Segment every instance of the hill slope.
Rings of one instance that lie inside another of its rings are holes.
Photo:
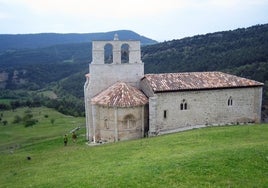
[[[195,36],[177,40],[168,41],[152,45],[142,46],[142,59],[145,64],[145,73],[179,72],[192,71],[221,71],[256,80],[265,83],[264,92],[264,102],[263,109],[268,108],[268,23],[247,28],[243,28],[231,31],[226,31]],[[62,97],[68,94],[77,97],[83,104],[83,85],[85,81],[84,74],[88,73],[88,65],[91,61],[91,43],[78,43],[74,44],[65,44],[52,46],[43,48],[18,50],[10,50],[0,53],[0,87],[8,89],[23,89],[32,90],[43,89],[48,87]]]
[[[11,134],[13,138],[21,137],[21,129],[32,129],[35,134],[30,133],[25,135],[27,143],[22,144],[19,149],[11,148],[12,152],[1,151],[0,170],[0,175],[1,186],[6,187],[48,187],[166,187],[265,187],[268,183],[268,165],[267,160],[268,152],[267,143],[268,125],[250,125],[215,127],[194,130],[168,135],[123,142],[92,147],[86,145],[84,141],[83,132],[79,132],[77,143],[69,142],[67,147],[63,146],[62,134],[66,134],[66,128],[62,125],[62,132],[57,124],[56,129],[50,130],[53,125],[48,123],[44,125],[37,125],[33,128],[20,128],[20,125],[12,126],[0,126],[1,139]],[[70,117],[62,116],[59,122],[70,121]],[[31,160],[27,160],[27,156],[31,156]]]
[[[261,25],[229,31],[217,32],[204,35],[199,35],[178,40],[174,40],[161,43],[155,45],[145,46],[142,48],[143,54],[142,58],[145,63],[146,72],[154,73],[157,72],[174,72],[197,71],[210,71],[223,70],[228,71],[248,65],[259,67],[268,62],[268,24],[264,25]],[[260,81],[268,79],[268,75],[265,77],[254,78]],[[252,76],[245,73],[238,73],[242,76]],[[256,74],[265,76],[259,72]]]
[[[114,34],[117,33],[120,40],[137,40],[141,41],[141,44],[153,44],[158,42],[156,41],[140,35],[132,31],[126,30],[119,30],[117,31],[106,32],[100,33],[89,33],[81,34],[73,33],[67,34],[51,33],[29,34],[19,34],[15,35],[5,34],[0,34],[0,51],[15,49],[39,48],[41,48],[60,44],[79,43],[89,43],[94,40],[113,40]]]

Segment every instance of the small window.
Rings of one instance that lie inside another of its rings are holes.
[[[180,110],[187,110],[188,108],[188,107],[187,103],[185,99],[183,99],[180,105]]]
[[[187,110],[187,103],[184,103],[184,110]]]
[[[128,115],[127,114],[124,118],[123,123],[125,129],[135,128],[136,126],[136,121],[135,117],[131,114]]]
[[[164,115],[163,113],[165,120],[167,117],[167,110],[164,110]]]
[[[109,129],[108,119],[105,119],[104,122],[105,128],[108,129]]]
[[[180,110],[183,110],[184,108],[184,106],[182,102],[180,105]]]
[[[230,96],[227,103],[229,105],[227,106],[232,106],[233,105],[233,101],[231,96]]]

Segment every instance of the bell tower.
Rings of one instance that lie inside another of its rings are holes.
[[[133,86],[139,89],[139,84],[141,79],[144,75],[144,65],[141,60],[140,41],[121,41],[116,33],[114,36],[114,40],[108,41],[92,41],[92,61],[89,67],[89,74],[86,76],[87,80],[84,87],[85,99],[86,121],[87,132],[87,136],[88,140],[92,140],[92,108],[91,99],[102,91],[119,81]],[[109,63],[105,63],[105,57],[106,53],[105,49],[106,45],[110,45],[112,49],[112,61]],[[123,55],[127,55],[129,57],[123,60]],[[125,47],[127,47],[127,54]]]

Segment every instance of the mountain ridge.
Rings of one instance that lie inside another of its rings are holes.
[[[0,34],[0,51],[18,49],[27,49],[42,48],[56,45],[76,43],[89,43],[95,40],[113,40],[114,35],[117,33],[120,40],[140,40],[142,45],[154,44],[158,42],[157,41],[146,37],[139,34],[130,30],[118,30],[114,31],[94,33],[47,33],[25,34]]]

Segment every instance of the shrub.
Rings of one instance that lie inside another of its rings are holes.
[[[6,120],[2,121],[2,122],[4,126],[8,124],[8,122],[9,121]]]
[[[24,126],[27,127],[31,127],[37,123],[39,121],[35,119],[29,119],[25,121],[24,122]]]
[[[53,119],[50,119],[51,124],[53,125],[55,121],[55,119],[51,118]]]
[[[30,110],[27,110],[26,112],[25,110],[25,114],[23,118],[22,119],[24,123],[25,128],[26,127],[30,127],[34,125],[39,121],[35,119],[33,119],[33,115]]]
[[[14,118],[13,123],[20,123],[22,120],[22,118],[18,115],[17,114]]]

